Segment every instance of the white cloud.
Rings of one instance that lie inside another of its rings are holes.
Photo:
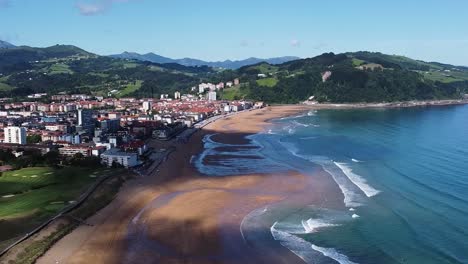
[[[299,47],[301,44],[302,43],[298,40],[297,39],[293,39],[292,41],[291,39],[290,45],[294,47]]]
[[[86,2],[80,1],[76,2],[76,6],[78,9],[81,15],[88,16],[98,15],[103,13],[107,11],[111,8],[114,3],[117,3],[128,2],[132,0],[95,0],[91,2]],[[6,1],[4,0],[0,0],[1,1]]]

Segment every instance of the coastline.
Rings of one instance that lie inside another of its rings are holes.
[[[415,100],[411,101],[391,102],[385,103],[386,102],[378,103],[342,103],[336,104],[330,103],[318,104],[309,102],[305,102],[302,104],[310,107],[314,107],[314,109],[343,109],[366,108],[399,108],[435,106],[439,106],[460,105],[468,104],[468,99],[449,99],[445,100],[431,100],[419,101]]]
[[[61,263],[72,263],[95,262],[103,263],[157,261],[168,263],[186,263],[189,259],[191,263],[239,263],[256,259],[260,261],[273,261],[277,263],[303,263],[296,255],[279,245],[267,255],[261,255],[248,249],[239,231],[242,220],[251,211],[271,203],[283,200],[292,192],[304,189],[306,177],[297,172],[289,172],[289,184],[277,175],[257,174],[222,177],[207,177],[200,174],[190,162],[192,156],[203,152],[203,139],[206,135],[217,133],[217,140],[231,144],[244,144],[247,136],[260,132],[268,125],[270,120],[306,111],[311,107],[300,105],[272,107],[246,112],[220,119],[194,134],[186,145],[177,145],[177,149],[159,168],[157,174],[131,181],[124,186],[112,203],[86,221],[94,226],[80,226],[53,246],[37,263],[49,263],[57,261]],[[258,191],[266,188],[279,188],[276,194],[263,194]],[[318,202],[323,194],[318,190],[314,199]],[[146,247],[149,241],[154,241],[152,250]],[[242,257],[236,253],[242,252]]]
[[[281,202],[292,193],[303,191],[297,186],[308,187],[311,193],[317,193],[308,202],[318,204],[326,200],[343,200],[342,195],[334,181],[323,171],[315,171],[313,184],[307,183],[304,175],[294,171],[288,172],[288,183],[281,179],[281,175],[265,174],[232,175],[225,177],[207,177],[198,172],[189,161],[204,150],[203,139],[206,135],[215,134],[215,141],[229,144],[242,145],[248,143],[247,136],[261,132],[270,125],[272,120],[316,109],[383,108],[421,106],[430,106],[435,105],[425,102],[417,105],[399,106],[385,104],[345,105],[296,105],[274,106],[253,111],[249,111],[216,120],[192,136],[186,145],[177,145],[177,150],[160,166],[155,175],[129,182],[119,193],[114,201],[87,221],[95,226],[81,226],[54,245],[37,263],[80,263],[92,261],[101,263],[130,262],[199,263],[229,263],[252,262],[291,263],[304,263],[297,256],[277,243],[271,243],[268,253],[263,252],[262,256],[248,248],[245,239],[239,229],[244,217],[254,210],[270,204]],[[277,194],[257,194],[264,188],[280,188]],[[238,195],[247,191],[256,195]]]

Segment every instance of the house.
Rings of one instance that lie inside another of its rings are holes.
[[[89,146],[81,145],[77,145],[73,146],[66,146],[62,148],[59,148],[59,151],[60,155],[65,156],[73,156],[79,153],[80,153],[84,156],[87,157],[92,155],[92,150]]]
[[[120,148],[124,150],[126,152],[135,152],[139,154],[137,155],[142,155],[148,150],[147,146],[144,141],[140,140],[136,141],[134,141],[126,143],[127,144],[122,144]]]
[[[259,102],[255,102],[254,107],[255,108],[257,109],[265,107],[264,106],[264,102],[258,101]]]
[[[108,150],[102,154],[101,155],[101,163],[109,167],[111,167],[115,164],[119,164],[124,167],[127,168],[135,167],[135,166],[139,165],[137,153],[132,152],[128,152],[120,151],[122,150],[115,148],[111,148],[113,149]]]
[[[185,129],[186,129],[186,125],[183,123],[177,122],[179,123],[168,124],[164,126],[157,128],[153,131],[152,137],[161,140],[168,140],[175,136],[181,132]]]

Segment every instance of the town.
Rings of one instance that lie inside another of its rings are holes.
[[[53,95],[43,94],[29,95],[29,99],[39,99],[50,98],[50,103],[43,103],[35,101],[15,103],[2,99],[0,114],[0,125],[4,132],[0,134],[0,150],[5,151],[10,151],[16,158],[32,152],[44,155],[50,152],[58,152],[60,160],[75,157],[92,158],[109,167],[120,167],[131,168],[144,165],[145,161],[154,162],[151,158],[154,148],[147,145],[151,138],[161,142],[173,139],[179,143],[184,143],[195,132],[213,119],[229,114],[251,109],[263,107],[263,103],[243,100],[233,101],[224,101],[216,99],[216,91],[230,86],[239,84],[239,78],[231,82],[217,84],[203,83],[191,90],[198,94],[182,94],[176,91],[173,96],[166,94],[160,95],[159,99],[149,98],[140,99],[134,98],[108,98],[98,97],[82,94],[70,94],[62,93]]]

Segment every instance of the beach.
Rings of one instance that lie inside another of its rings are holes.
[[[311,106],[277,106],[241,113],[213,122],[194,135],[187,144],[177,145],[177,149],[159,168],[154,175],[128,182],[122,189],[112,203],[86,221],[93,226],[81,226],[55,244],[44,256],[39,259],[37,263],[140,263],[303,263],[302,260],[278,243],[270,243],[267,249],[257,250],[243,235],[240,228],[243,218],[252,211],[263,206],[286,200],[300,202],[303,193],[307,192],[307,203],[320,203],[328,193],[339,193],[336,186],[325,173],[318,171],[315,178],[306,177],[297,171],[282,173],[235,175],[220,177],[208,177],[200,174],[189,161],[203,150],[203,139],[206,135],[215,134],[214,140],[225,143],[241,145],[248,142],[247,136],[264,130],[269,124],[269,120],[306,111]],[[336,190],[332,192],[323,191],[330,188]]]

